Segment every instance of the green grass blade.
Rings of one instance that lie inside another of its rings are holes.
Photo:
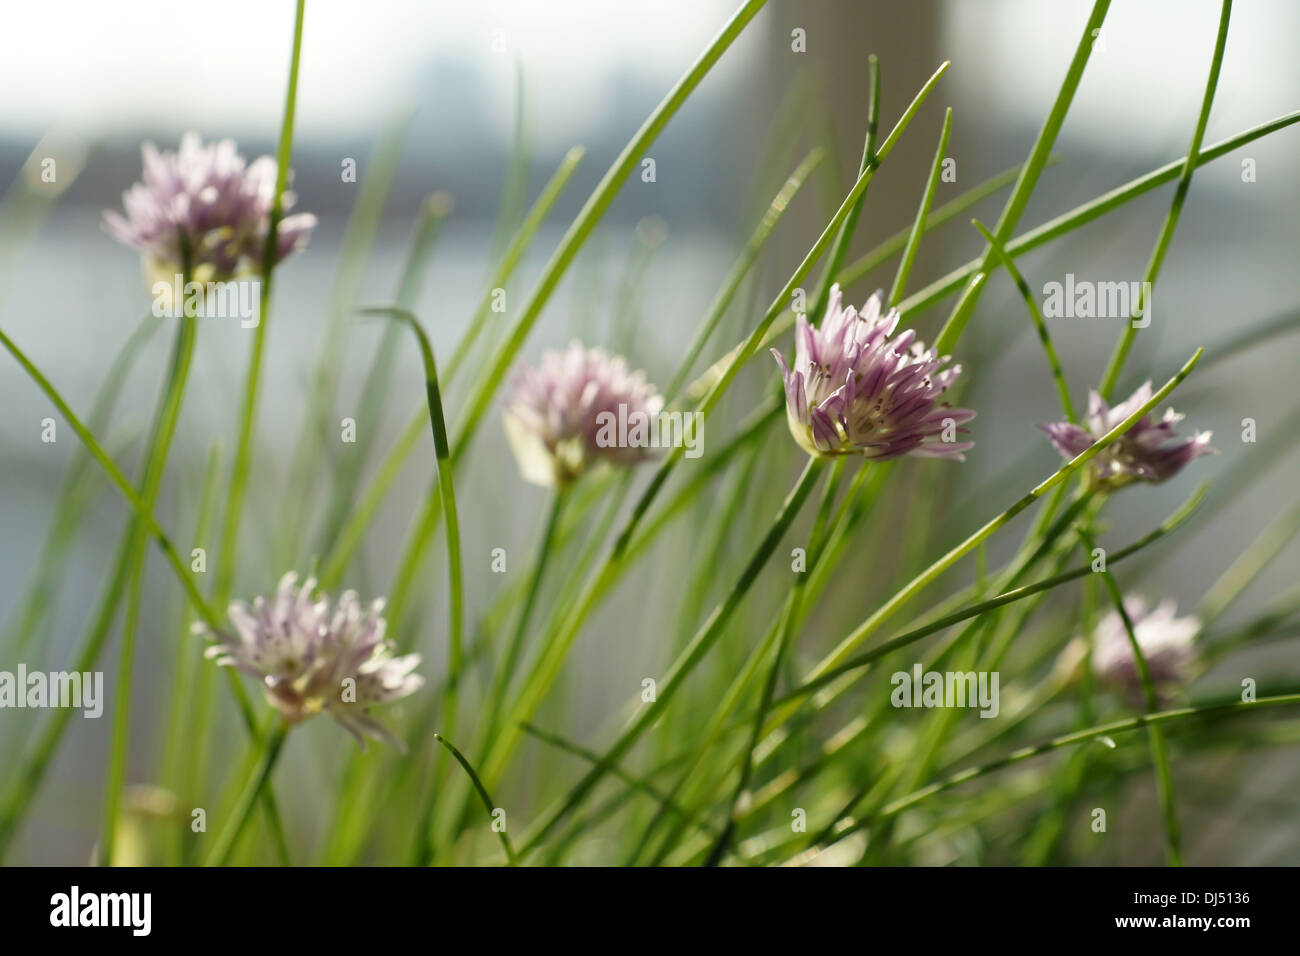
[[[297,0],[289,73],[284,112],[277,151],[277,171],[274,198],[264,245],[260,290],[260,320],[255,328],[243,394],[223,532],[220,544],[215,584],[216,606],[224,607],[230,596],[238,554],[238,539],[251,462],[253,430],[260,387],[265,340],[270,318],[270,298],[275,265],[279,223],[283,216],[283,193],[287,187],[291,162],[305,6],[305,0]]]
[[[1172,779],[1164,737],[1159,727],[1153,724],[1148,726],[1149,742],[1165,833],[1166,860],[1172,866],[1181,866],[1180,834],[1176,811]],[[1148,714],[1155,712],[1160,704],[1147,660],[1136,635],[1133,622],[1124,604],[1123,595],[1108,567],[1099,572],[1105,588],[1122,622],[1130,644],[1142,688]],[[1097,554],[1096,541],[1087,530],[1081,527],[1078,535],[1090,554]]]
[[[1217,37],[1202,104],[1187,155],[1180,173],[1175,192],[1152,254],[1144,278],[1142,290],[1153,288],[1176,229],[1196,165],[1216,90],[1225,49],[1232,7],[1231,0],[1223,0]],[[1098,387],[1099,392],[1105,399],[1110,397],[1118,380],[1138,329],[1134,322],[1126,323]],[[1133,316],[1143,312],[1143,299],[1141,295]]]
[[[1049,365],[1067,421],[1077,422],[1077,415],[1072,402],[1069,389],[1058,354],[1053,344],[1041,311],[1026,280],[1015,265],[1013,257],[1008,253],[1002,243],[978,220],[973,220],[973,225],[982,235],[1017,287],[1033,322]]]
[[[479,376],[476,385],[467,401],[466,410],[453,443],[456,457],[463,455],[504,376],[566,270],[650,145],[731,44],[764,5],[765,0],[746,0],[728,23],[656,108],[613,163],[565,234],[511,330],[502,337],[501,344]]]
[[[926,220],[933,200],[946,151],[951,129],[952,111],[950,106],[946,111],[939,141],[920,204],[903,252],[887,301],[889,307],[896,306],[902,297],[922,237],[926,229]]]
[[[434,739],[450,752],[468,776],[485,807],[490,818],[495,820],[496,810],[495,804],[472,766],[462,753],[440,734],[434,733]],[[497,834],[504,849],[510,866],[517,866],[518,858],[504,828],[497,830],[493,827]]]
[[[993,230],[995,236],[1004,244],[1008,241],[1032,194],[1067,114],[1109,7],[1111,0],[1096,0],[1050,112],[1033,146],[1021,174]],[[936,339],[935,348],[938,354],[952,354],[974,308],[984,284],[979,277],[986,274],[993,259],[991,248],[984,255],[977,274],[968,286]]]

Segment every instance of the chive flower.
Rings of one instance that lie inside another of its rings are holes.
[[[944,368],[950,359],[925,348],[911,329],[895,334],[901,315],[895,308],[882,315],[882,294],[875,293],[858,313],[852,306],[844,307],[838,284],[831,288],[827,313],[818,329],[802,313],[796,320],[796,359],[792,370],[780,350],[772,349],[784,381],[788,425],[797,443],[812,456],[860,455],[878,462],[908,455],[964,460],[963,454],[974,442],[956,440],[967,429],[958,427],[976,416],[973,410],[952,407],[939,399],[961,372],[960,364]]]
[[[277,170],[276,160],[267,155],[247,164],[230,138],[204,146],[197,132],[183,135],[178,152],[161,152],[149,141],[142,145],[143,179],[123,194],[124,216],[111,210],[104,213],[105,228],[114,238],[142,252],[153,275],[177,274],[182,268],[182,243],[188,246],[194,278],[199,281],[223,281],[237,273],[261,267],[274,198]],[[276,262],[305,247],[317,217],[308,213],[283,217],[277,231]],[[282,210],[289,210],[297,198],[288,190],[282,194]]]
[[[1195,616],[1176,617],[1176,601],[1167,598],[1152,608],[1141,596],[1125,597],[1124,607],[1134,628],[1134,633],[1155,684],[1181,683],[1187,679],[1193,655],[1192,642],[1201,625]],[[1105,682],[1127,687],[1139,687],[1140,679],[1130,639],[1118,611],[1111,611],[1097,625],[1093,655],[1093,671]]]
[[[650,456],[651,442],[636,439],[651,434],[665,401],[641,371],[631,372],[625,359],[574,341],[563,351],[546,351],[535,368],[524,362],[517,366],[508,384],[504,413],[505,434],[525,480],[536,485],[564,487],[597,463],[626,467],[643,461]]]
[[[1168,598],[1153,606],[1142,596],[1130,595],[1124,598],[1124,608],[1133,626],[1133,631],[1148,667],[1153,684],[1159,689],[1187,683],[1191,676],[1196,657],[1193,641],[1202,624],[1195,616],[1176,617],[1176,601]],[[1112,610],[1098,622],[1093,632],[1092,671],[1101,684],[1123,691],[1135,700],[1141,694],[1142,682],[1128,633],[1118,611]],[[1072,674],[1081,665],[1085,652],[1083,638],[1076,638],[1062,653],[1061,667]]]
[[[310,578],[299,588],[296,573],[285,573],[271,599],[257,597],[251,605],[237,601],[231,603],[228,613],[235,635],[213,631],[200,623],[195,630],[214,642],[205,655],[221,666],[232,666],[260,679],[267,701],[282,713],[286,722],[293,725],[321,712],[329,713],[364,746],[364,735],[374,736],[402,749],[402,743],[368,713],[370,706],[402,699],[419,689],[425,680],[413,671],[421,660],[418,654],[393,656],[393,645],[386,640],[382,598],[363,608],[353,590],[343,593],[332,610],[328,595],[314,596],[316,581]]]
[[[1179,438],[1174,426],[1185,417],[1169,407],[1158,422],[1153,423],[1150,413],[1144,416],[1123,435],[1091,460],[1091,479],[1097,488],[1113,490],[1138,481],[1160,483],[1174,476],[1193,460],[1216,451],[1208,445],[1213,433],[1197,431],[1191,438]],[[1058,451],[1067,459],[1075,458],[1152,398],[1152,385],[1148,380],[1128,399],[1112,408],[1095,390],[1090,391],[1089,408],[1084,425],[1062,422],[1040,425]]]

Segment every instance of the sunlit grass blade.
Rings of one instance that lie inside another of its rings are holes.
[[[1166,859],[1170,866],[1180,866],[1182,861],[1179,830],[1172,779],[1165,740],[1158,726],[1148,725],[1149,742],[1164,826]],[[1155,712],[1160,704],[1146,656],[1136,635],[1133,622],[1124,602],[1124,597],[1107,565],[1099,572],[1103,584],[1124,627],[1139,677],[1148,714]],[[1086,529],[1080,528],[1079,536],[1091,555],[1098,553],[1095,540]]]
[[[951,129],[952,111],[950,106],[946,111],[940,137],[924,191],[893,282],[887,300],[889,307],[896,306],[903,295],[920,242],[926,230],[926,222],[933,199],[946,153]]]
[[[254,805],[267,788],[287,733],[287,726],[278,721],[264,738],[257,742],[260,754],[253,772],[240,796],[233,812],[226,819],[205,861],[206,866],[225,866],[240,836],[248,824]]]
[[[494,680],[483,706],[486,710],[483,737],[489,743],[495,735],[504,703],[516,671],[529,626],[555,540],[557,529],[570,489],[561,487],[555,489],[533,563],[529,573],[529,584],[514,627],[507,641],[504,654],[500,656]]]
[[[1096,0],[1085,25],[1052,107],[1035,141],[1021,174],[993,230],[994,235],[1004,244],[1009,240],[1028,202],[1066,117],[1110,5],[1110,0]],[[993,253],[990,249],[985,252],[975,276],[965,290],[935,341],[935,349],[938,354],[952,354],[974,309],[983,286],[980,276],[986,275],[993,260]]]
[[[743,281],[759,257],[775,227],[810,173],[819,165],[824,154],[821,149],[814,149],[805,157],[776,194],[709,307],[673,377],[663,393],[666,402],[673,401],[717,327]]]
[[[973,225],[982,235],[1017,287],[1033,322],[1049,365],[1067,421],[1076,422],[1077,417],[1059,357],[1048,331],[1045,320],[1028,284],[1001,242],[978,220],[972,220]]]
[[[201,806],[199,778],[206,773],[206,760],[198,763],[195,744],[206,738],[215,672],[213,667],[202,667],[202,654],[189,628],[195,619],[194,610],[187,605],[182,612],[182,622],[174,651],[176,662],[170,689],[171,699],[165,723],[165,735],[160,774],[163,785],[178,795],[184,794],[188,806]],[[221,475],[221,447],[215,442],[210,449],[204,469],[192,541],[206,542],[214,522]],[[182,825],[172,828],[167,840],[167,852],[173,864],[182,863],[185,852]]]
[[[449,445],[436,364],[430,340],[414,314],[403,308],[377,307],[360,310],[366,315],[384,316],[400,320],[411,328],[417,339],[424,368],[428,410],[438,469],[438,487],[444,520],[446,524],[450,582],[450,653],[447,697],[453,707],[463,654],[463,584],[459,524],[451,465],[452,453]]]
[[[923,229],[923,235],[930,232],[976,205],[983,200],[1012,185],[1018,179],[1024,164],[1011,168],[982,182],[935,209],[927,217]],[[858,258],[841,268],[835,279],[845,286],[851,285],[888,261],[890,257],[904,250],[912,234],[912,227],[906,227],[894,233]],[[1056,158],[1049,158],[1047,166],[1056,162]]]
[[[1258,575],[1264,571],[1300,530],[1300,505],[1295,505],[1283,515],[1272,519],[1268,525],[1232,563],[1205,593],[1200,605],[1199,614],[1203,627],[1208,627],[1219,619]]]
[[[502,337],[501,344],[480,374],[469,398],[453,444],[457,455],[464,454],[498,387],[562,276],[652,142],[744,28],[764,5],[765,0],[746,0],[705,50],[656,108],[613,163],[566,232],[511,329]]]
[[[150,529],[137,517],[132,523],[132,543],[128,554],[127,601],[119,659],[109,761],[106,776],[99,859],[106,865],[113,865],[116,833],[125,778],[134,670],[134,647],[138,630]],[[173,438],[176,432],[195,347],[197,332],[194,317],[179,317],[171,369],[155,415],[147,446],[140,497],[142,513],[152,515],[157,503]],[[189,283],[192,275],[187,247],[182,245],[182,287]]]
[[[814,316],[821,316],[825,311],[834,279],[852,242],[867,195],[865,188],[844,220],[828,253],[809,313]],[[858,171],[859,178],[869,169],[873,169],[878,163],[877,151],[881,90],[881,80],[878,57],[872,53],[868,58],[869,91],[867,125],[862,154]],[[828,129],[833,130],[833,124],[828,122]],[[835,143],[829,145],[834,149]]]
[[[1056,217],[1004,243],[1008,254],[1017,257],[1091,222],[1160,186],[1177,179],[1185,163],[1183,158],[1158,168]],[[981,271],[983,259],[975,259],[934,281],[906,298],[899,307],[904,314],[918,313],[942,300],[958,289],[973,275]],[[1300,112],[1293,112],[1240,133],[1200,152],[1195,164],[1197,168],[1263,137],[1300,122]]]
[[[676,803],[671,796],[640,777],[635,776],[617,765],[609,765],[608,770],[610,774],[626,784],[632,789],[643,793],[678,816],[690,822],[690,813]],[[603,759],[599,754],[531,724],[525,724],[521,726],[525,732],[539,740],[565,752],[581,758],[591,765],[602,765]],[[717,837],[718,831],[705,822],[700,822],[699,827]]]
[[[1184,161],[1170,206],[1149,261],[1133,316],[1140,315],[1151,304],[1143,299],[1148,290],[1153,289],[1179,220],[1197,162],[1216,90],[1225,49],[1232,7],[1232,0],[1223,0],[1217,37],[1201,107],[1188,151]],[[1138,323],[1131,321],[1125,324],[1097,390],[1104,398],[1109,398],[1116,385],[1138,329]]]
[[[88,483],[92,463],[90,454],[84,447],[78,449],[61,484],[53,511],[55,517],[36,563],[36,571],[23,599],[14,609],[3,646],[12,650],[16,658],[20,657],[30,642],[41,621],[52,609],[67,550],[84,514],[85,495],[81,491]],[[105,434],[123,387],[140,352],[162,325],[151,315],[142,319],[114,358],[96,396],[88,421],[88,428],[92,433]]]
[[[215,604],[223,608],[230,597],[238,553],[238,540],[251,463],[253,435],[263,364],[266,334],[269,326],[272,283],[275,269],[279,225],[283,215],[283,194],[289,185],[305,7],[305,0],[297,0],[287,87],[283,117],[277,149],[277,169],[273,202],[263,248],[259,295],[260,301],[260,320],[253,332],[253,339],[241,402],[239,422],[214,586]],[[288,497],[291,507],[303,496],[296,494]]]

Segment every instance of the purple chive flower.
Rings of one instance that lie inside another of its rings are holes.
[[[1200,628],[1200,621],[1194,616],[1176,618],[1176,602],[1167,598],[1153,608],[1139,595],[1124,598],[1124,607],[1133,625],[1134,632],[1147,664],[1154,684],[1173,684],[1186,682],[1194,659],[1193,640]],[[1141,690],[1141,681],[1128,633],[1118,612],[1113,610],[1099,622],[1095,631],[1092,659],[1093,671],[1103,682],[1132,691]]]
[[[504,417],[506,435],[526,481],[543,486],[565,486],[593,465],[602,462],[624,467],[647,459],[657,418],[665,402],[641,371],[631,372],[625,360],[597,348],[587,349],[575,341],[564,351],[547,351],[535,369],[523,362],[515,369],[508,387]]]
[[[962,461],[972,442],[955,440],[961,425],[976,416],[973,410],[952,407],[938,400],[960,374],[961,365],[942,368],[950,359],[926,350],[911,329],[894,336],[901,315],[893,308],[883,317],[881,293],[874,294],[859,312],[843,305],[838,284],[831,288],[828,310],[820,328],[814,328],[803,314],[797,317],[795,366],[793,372],[781,352],[771,350],[780,367],[785,386],[788,424],[795,439],[809,454],[826,457],[851,454],[882,461],[909,454]]]
[[[371,705],[386,703],[411,695],[425,683],[414,671],[420,660],[419,654],[392,656],[392,643],[386,640],[382,599],[363,608],[354,591],[345,591],[332,611],[327,594],[314,599],[315,579],[308,579],[299,589],[295,573],[284,574],[273,598],[256,598],[251,606],[239,601],[231,603],[228,614],[236,634],[215,633],[200,623],[195,630],[215,642],[205,654],[222,666],[232,666],[260,678],[267,701],[280,711],[288,723],[297,723],[323,711],[329,713],[364,745],[363,733],[382,739],[401,749],[402,743],[366,712]]]
[[[1132,595],[1124,598],[1124,605],[1159,696],[1167,700],[1170,688],[1187,683],[1191,679],[1196,659],[1193,642],[1202,625],[1195,616],[1175,617],[1176,603],[1168,598],[1152,608],[1144,597]],[[1100,683],[1121,691],[1136,705],[1142,699],[1142,683],[1127,631],[1118,611],[1111,611],[1099,621],[1092,634],[1092,671]],[[1063,679],[1078,678],[1087,652],[1085,638],[1077,637],[1062,651],[1057,663],[1057,675]]]
[[[203,146],[197,132],[183,135],[178,152],[159,152],[152,143],[142,144],[143,182],[136,184],[122,196],[126,217],[112,211],[104,212],[105,227],[113,237],[145,254],[155,274],[178,273],[182,264],[182,236],[188,245],[194,274],[199,281],[220,281],[246,269],[255,269],[261,265],[274,197],[277,168],[275,160],[267,155],[247,164],[230,139]],[[312,214],[298,214],[281,219],[277,234],[276,262],[305,246],[317,219]],[[281,198],[284,211],[292,207],[296,197],[287,190]]]
[[[1099,487],[1114,489],[1138,481],[1157,483],[1167,480],[1196,458],[1216,451],[1208,445],[1213,433],[1197,431],[1191,438],[1179,439],[1174,426],[1184,418],[1170,407],[1159,422],[1154,424],[1149,414],[1143,417],[1123,435],[1091,460],[1093,482]],[[1085,427],[1068,422],[1040,425],[1060,453],[1067,459],[1074,459],[1150,399],[1153,385],[1148,380],[1127,400],[1113,408],[1095,391],[1090,391],[1089,408]]]

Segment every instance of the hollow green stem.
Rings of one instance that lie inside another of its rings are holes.
[[[1028,202],[1065,119],[1110,5],[1110,0],[1096,0],[1050,112],[1033,146],[1021,174],[993,230],[999,241],[1007,243]],[[935,349],[938,354],[952,354],[976,305],[994,255],[990,248],[984,255],[978,269],[936,339]]]
[[[932,163],[927,182],[911,231],[909,235],[887,300],[888,306],[895,307],[902,298],[919,245],[926,229],[926,222],[934,196],[945,156],[951,130],[952,110],[950,106],[946,111],[939,141]]]
[[[133,679],[134,647],[138,629],[149,534],[144,521],[137,517],[133,522],[127,580],[127,604],[120,654],[109,761],[106,777],[101,830],[100,858],[105,865],[113,865],[117,823],[125,778]],[[180,313],[171,369],[156,415],[147,452],[140,504],[144,513],[152,514],[157,502],[173,438],[175,434],[193,356],[196,334],[195,319],[188,315],[190,301],[180,303]],[[192,276],[188,246],[182,241],[181,287],[185,288]]]
[[[1157,725],[1150,724],[1147,730],[1164,826],[1166,857],[1169,866],[1181,866],[1180,837],[1171,772],[1163,733]],[[1128,638],[1141,684],[1148,714],[1155,712],[1160,704],[1147,660],[1136,635],[1133,623],[1124,603],[1123,595],[1108,567],[1104,566],[1100,573],[1104,586],[1122,622]],[[1098,553],[1095,540],[1085,528],[1080,527],[1078,532],[1081,540],[1091,554]]]
[[[552,548],[555,543],[556,531],[570,490],[562,485],[554,491],[548,514],[532,567],[527,591],[485,704],[488,710],[483,739],[485,749],[495,735],[501,714],[501,709],[515,673],[536,601],[539,595]]]
[[[983,236],[1016,285],[1033,322],[1048,362],[1064,413],[1070,422],[1077,422],[1077,414],[1074,408],[1059,356],[1053,344],[1041,311],[1026,280],[1015,265],[1013,257],[1007,252],[1003,244],[978,220],[972,220],[972,224]]]
[[[261,755],[233,811],[220,832],[205,862],[206,866],[225,866],[240,836],[248,824],[253,807],[266,787],[281,751],[288,728],[284,723],[277,723],[260,743]]]
[[[1215,94],[1225,49],[1232,7],[1231,0],[1223,0],[1217,38],[1201,107],[1190,145],[1181,170],[1173,198],[1150,258],[1133,317],[1142,314],[1149,308],[1148,291],[1153,288],[1176,229],[1198,160],[1201,146]],[[1097,390],[1105,398],[1109,398],[1117,382],[1139,326],[1134,320],[1125,324]]]
[[[240,423],[232,468],[215,584],[216,606],[224,607],[230,596],[237,559],[238,539],[251,462],[253,430],[259,394],[266,334],[269,325],[272,282],[277,255],[279,225],[283,215],[283,195],[288,185],[292,154],[294,123],[305,8],[305,0],[297,0],[290,66],[284,113],[277,151],[277,173],[271,212],[264,244],[260,282],[260,320],[255,328],[241,405]]]
[[[494,824],[493,827],[504,849],[510,866],[517,866],[518,859],[503,825],[501,829],[496,828],[497,809],[492,799],[472,766],[462,753],[440,734],[434,733],[434,739],[450,752],[469,777]]]

